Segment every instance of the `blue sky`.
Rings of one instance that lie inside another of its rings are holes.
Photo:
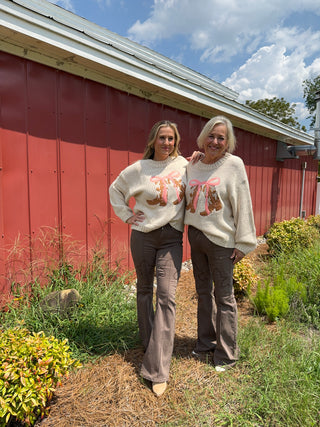
[[[52,2],[88,20],[152,49],[238,92],[240,102],[250,99],[254,100],[276,96],[296,105],[296,115],[301,123],[309,129],[308,112],[304,105],[302,81],[320,75],[320,0],[314,0],[208,0],[49,0]]]

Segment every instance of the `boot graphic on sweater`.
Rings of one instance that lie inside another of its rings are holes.
[[[186,210],[190,210],[190,213],[195,213],[199,199],[200,191],[204,192],[205,200],[205,206],[204,210],[199,214],[202,216],[208,216],[211,212],[221,210],[222,206],[220,199],[215,187],[220,183],[220,178],[214,178],[207,181],[202,182],[194,179],[189,182],[190,187],[194,187],[190,194],[190,202],[186,205]]]
[[[185,193],[185,189],[186,185],[182,181],[180,173],[175,171],[166,176],[154,176],[150,179],[156,186],[156,191],[158,192],[158,196],[151,200],[147,200],[148,205],[155,205],[159,204],[161,206],[166,206],[168,202],[168,191],[169,187],[173,187],[176,193],[176,200],[172,203],[175,205],[179,204],[183,200]]]

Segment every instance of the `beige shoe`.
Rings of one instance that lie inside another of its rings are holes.
[[[152,390],[157,397],[161,396],[165,391],[167,387],[167,382],[162,382],[164,383],[153,383],[152,386]]]

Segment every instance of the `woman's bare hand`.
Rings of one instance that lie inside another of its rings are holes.
[[[143,222],[145,219],[144,213],[140,211],[139,211],[136,213],[127,220],[126,222],[131,225],[139,225],[139,223]]]
[[[233,260],[233,264],[235,264],[241,260],[245,255],[240,250],[236,249],[235,248],[230,258]]]
[[[191,161],[192,164],[194,164],[196,163],[204,157],[204,153],[203,153],[199,151],[194,151],[191,156],[185,158],[189,161]]]

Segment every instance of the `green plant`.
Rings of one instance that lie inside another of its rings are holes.
[[[67,341],[60,341],[52,337],[45,336],[43,332],[31,333],[26,328],[15,328],[1,331],[0,350],[0,421],[2,426],[7,425],[12,419],[32,426],[39,416],[43,417],[46,413],[46,405],[51,399],[56,386],[60,384],[61,378],[68,374],[70,368],[79,368],[81,363],[71,358]]]
[[[272,322],[279,318],[285,317],[287,314],[291,305],[300,301],[305,304],[307,297],[307,291],[305,286],[294,277],[285,278],[282,272],[279,272],[277,276],[274,279],[273,287],[270,284],[270,279],[266,280],[263,285],[259,281],[256,294],[252,299],[255,307],[258,313],[267,315],[268,320]]]
[[[47,274],[47,285],[41,287],[38,279],[29,284],[29,292],[25,294],[19,286],[14,287],[15,291],[14,298],[8,305],[7,311],[0,313],[0,323],[6,328],[17,325],[23,320],[26,328],[33,332],[43,331],[47,335],[51,335],[61,340],[67,339],[73,356],[84,362],[90,358],[95,358],[99,355],[105,355],[117,351],[123,351],[137,344],[138,340],[138,332],[136,314],[135,289],[132,274],[128,273],[121,273],[118,268],[111,269],[103,257],[95,257],[86,268],[76,268],[70,263],[62,263]],[[82,297],[79,304],[69,311],[67,316],[62,317],[56,313],[46,312],[41,309],[41,302],[50,292],[66,289],[70,287],[76,289]]]
[[[256,308],[259,314],[266,314],[269,321],[272,322],[279,318],[284,317],[287,313],[289,309],[289,298],[284,289],[271,287],[269,282],[266,282],[263,288],[259,282],[256,294],[253,300]]]
[[[78,281],[78,273],[70,263],[66,262],[61,262],[59,266],[55,268],[48,272],[49,283],[46,285],[55,289],[55,290],[59,290],[69,288],[73,288]]]
[[[317,215],[315,216],[312,215],[308,217],[306,221],[307,225],[308,225],[315,227],[320,233],[320,215]]]
[[[292,218],[292,219],[273,224],[267,234],[267,242],[270,254],[277,257],[282,252],[288,253],[293,250],[297,250],[300,248],[306,248],[311,247],[315,240],[315,239],[319,238],[319,234],[316,228],[308,226],[307,222],[300,218]]]
[[[252,288],[257,284],[258,277],[256,273],[250,260],[246,258],[244,258],[234,266],[233,276],[233,280],[234,290],[236,298],[240,298],[249,293]]]
[[[261,276],[267,281],[277,284],[283,282],[283,286],[285,287],[290,299],[290,309],[288,316],[296,322],[301,322],[306,323],[320,330],[320,242],[319,237],[310,248],[300,248],[287,253],[283,252],[276,257],[271,257],[268,262],[264,264],[260,272]]]
[[[215,414],[220,414],[221,423],[216,425],[243,426],[275,426],[279,427],[294,426],[319,426],[320,418],[319,406],[320,344],[318,332],[301,325],[287,321],[280,321],[271,327],[258,318],[251,318],[249,322],[239,330],[239,345],[241,349],[239,376],[233,374],[231,383],[223,386],[229,389],[219,402],[222,409]]]

